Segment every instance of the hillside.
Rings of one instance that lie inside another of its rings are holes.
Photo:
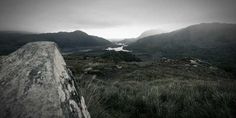
[[[79,82],[81,93],[84,97],[88,107],[91,117],[98,118],[234,118],[235,116],[236,103],[235,99],[236,95],[236,82],[231,75],[223,70],[218,68],[213,65],[196,58],[191,58],[173,59],[163,58],[158,61],[146,62],[138,62],[120,61],[116,63],[100,56],[78,55],[65,55],[65,61],[75,75]]]
[[[120,41],[118,41],[118,43],[122,43],[128,45],[129,45],[133,43],[142,38],[155,35],[163,33],[165,31],[154,29],[153,30],[149,30],[145,31],[136,38],[130,38],[124,39]]]
[[[167,57],[171,58],[188,57],[194,57],[202,59],[218,65],[218,66],[230,71],[236,72],[236,63],[235,65],[236,59],[236,24],[231,24],[209,23],[205,23],[201,24],[195,25],[168,33],[161,34],[143,38],[132,44],[127,47],[135,52],[144,52],[150,54],[152,59],[154,58]]]
[[[40,41],[52,41],[57,43],[64,53],[65,52],[72,52],[79,49],[87,47],[93,47],[93,48],[97,47],[101,47],[106,46],[111,44],[111,42],[110,42],[105,39],[98,37],[89,35],[81,31],[75,31],[73,32],[63,32],[55,33],[35,34],[26,34],[22,33],[6,32],[0,32],[0,54],[7,54],[17,49],[25,44],[29,42]]]
[[[164,33],[164,31],[156,29],[151,29],[153,30],[148,30],[143,32],[137,39],[145,38],[146,37],[156,35],[163,33]]]

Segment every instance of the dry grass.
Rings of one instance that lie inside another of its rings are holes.
[[[107,82],[100,80],[92,79],[94,80],[90,80],[82,81],[80,85],[82,93],[85,97],[89,110],[92,116],[98,118],[157,118],[155,117],[162,118],[205,118],[231,118],[235,117],[236,109],[236,83],[233,81],[214,81],[192,80],[177,80],[173,79],[165,80],[156,80],[152,82],[128,81],[123,81]]]
[[[207,65],[199,64],[196,68],[187,61],[173,61],[178,63],[160,62],[148,62],[128,63],[124,62],[120,63],[114,63],[103,61],[98,63],[97,59],[85,59],[74,58],[76,59],[68,60],[68,64],[74,67],[75,74],[78,76],[79,85],[80,89],[79,89],[85,98],[90,113],[93,118],[232,118],[236,117],[236,80],[230,79],[232,76],[220,69],[213,69]],[[84,71],[88,68],[92,68],[91,72]],[[122,66],[122,69],[116,68],[116,65]],[[96,78],[92,77],[97,74]]]

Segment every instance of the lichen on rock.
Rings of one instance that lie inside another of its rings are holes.
[[[24,118],[28,117],[37,118],[90,118],[89,112],[88,112],[82,96],[81,97],[75,88],[73,77],[71,77],[66,66],[66,64],[57,46],[54,42],[33,42],[27,44],[3,59],[0,71],[0,115],[1,118]]]

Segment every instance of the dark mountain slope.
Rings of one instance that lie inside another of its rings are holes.
[[[8,54],[8,53],[13,51],[25,44],[29,42],[38,41],[52,41],[57,43],[62,50],[63,51],[72,50],[72,51],[82,47],[88,47],[105,46],[111,44],[111,42],[99,37],[89,35],[81,31],[75,31],[73,32],[63,32],[55,33],[35,34],[30,34],[12,33],[8,33],[4,32],[0,33],[0,53],[3,54]]]
[[[140,39],[146,37],[160,34],[164,32],[164,31],[157,29],[151,29],[153,30],[148,30],[143,32],[139,37],[136,38]]]
[[[139,40],[135,43],[131,44],[128,48],[136,52],[139,51],[146,52],[150,54],[155,57],[168,57],[173,58],[184,57],[189,56],[203,59],[215,64],[227,70],[236,72],[236,63],[235,65],[236,59],[236,24],[232,24],[210,23],[205,23],[201,24],[195,25],[189,27],[168,33],[147,37]]]
[[[143,38],[155,35],[163,33],[165,31],[163,31],[156,29],[152,29],[154,30],[149,30],[145,31],[136,38],[130,38],[124,39],[118,42],[118,43],[122,43],[128,45],[133,43],[142,38]]]

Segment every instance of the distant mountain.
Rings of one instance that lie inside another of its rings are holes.
[[[80,48],[87,47],[91,47],[106,46],[111,44],[111,42],[110,42],[105,39],[98,37],[89,35],[81,31],[75,31],[73,32],[64,32],[54,33],[34,34],[28,34],[13,32],[0,32],[0,54],[8,54],[8,53],[13,51],[25,44],[29,42],[40,41],[52,41],[57,43],[62,50],[63,51],[71,51],[76,50]]]
[[[157,29],[151,29],[153,30],[148,30],[142,33],[137,39],[140,39],[146,37],[155,35],[159,34],[164,33],[164,31]]]
[[[135,38],[127,38],[129,39],[124,39],[120,41],[118,41],[118,43],[122,43],[128,45],[137,41],[139,39]]]
[[[144,32],[139,36],[136,38],[130,38],[124,39],[120,41],[118,41],[118,43],[122,43],[128,45],[133,43],[142,38],[155,35],[163,33],[165,31],[157,30],[158,29],[154,29],[152,30],[148,30]]]
[[[189,56],[203,59],[211,62],[216,64],[221,67],[229,71],[234,71],[236,74],[236,24],[211,23],[201,23],[203,24],[194,25],[175,31],[168,33],[161,34],[143,38],[132,44],[127,47],[135,52],[140,52],[140,51],[148,53],[157,58],[160,57],[168,57],[172,58],[185,57],[189,57]]]

